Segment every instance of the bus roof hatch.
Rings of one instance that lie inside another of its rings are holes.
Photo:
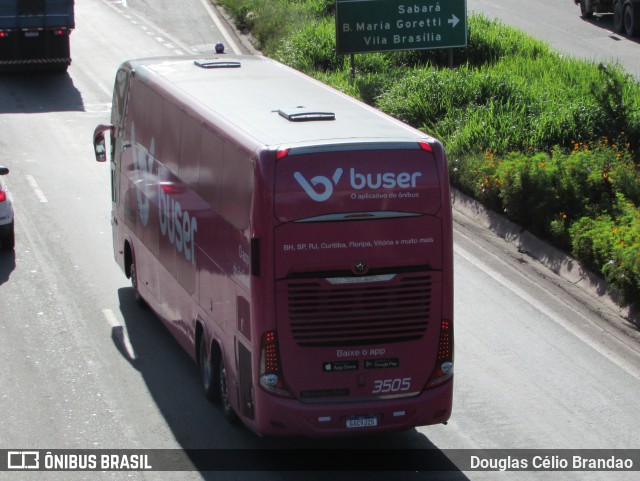
[[[281,109],[278,111],[279,115],[288,120],[293,122],[308,121],[318,121],[335,120],[336,117],[334,112],[321,111],[316,109],[310,109],[306,107],[300,106],[295,108],[285,109]]]

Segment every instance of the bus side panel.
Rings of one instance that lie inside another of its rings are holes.
[[[238,208],[250,202],[253,177],[250,157],[229,146],[209,128],[191,116],[138,81],[133,80],[129,99],[125,127],[119,137],[120,155],[116,156],[120,170],[117,226],[114,230],[116,256],[124,269],[123,248],[126,239],[131,243],[134,253],[140,292],[188,353],[195,358],[195,319],[204,323],[206,338],[219,344],[228,368],[231,399],[237,407],[240,394],[246,406],[251,406],[249,385],[253,382],[251,369],[252,353],[251,344],[242,338],[234,350],[234,331],[238,322],[250,330],[248,284],[250,243],[242,228],[248,226],[248,208]],[[230,152],[226,170],[224,152]],[[240,315],[237,305],[245,305]],[[238,182],[241,175],[248,181]]]
[[[251,403],[249,386],[253,383],[251,366],[253,351],[250,339],[251,319],[250,308],[250,267],[251,243],[249,238],[251,205],[254,185],[254,166],[250,152],[241,148],[211,125],[205,123],[202,128],[200,161],[195,189],[210,207],[208,214],[198,221],[196,240],[198,255],[198,303],[210,315],[211,322],[207,329],[221,340],[224,361],[226,366],[230,401],[238,413],[244,412]],[[242,326],[239,335],[235,335],[238,325]],[[184,165],[181,158],[181,173]],[[241,312],[238,306],[244,306]]]
[[[166,166],[176,168],[180,154],[178,137],[162,134],[180,128],[181,112],[140,82],[134,81],[131,86],[120,158],[121,177],[120,190],[123,196],[118,216],[122,222],[116,242],[121,242],[123,247],[125,237],[132,240],[139,289],[142,295],[188,351],[193,352],[194,333],[193,312],[191,296],[195,293],[196,279],[195,236],[197,232],[197,217],[208,210],[205,203]]]
[[[237,412],[241,412],[239,404],[235,404],[239,394],[238,390],[242,388],[245,398],[247,394],[246,382],[252,382],[242,376],[240,371],[249,376],[251,372],[246,363],[243,370],[239,364],[251,359],[253,351],[250,339],[251,322],[249,277],[250,273],[250,241],[243,231],[236,229],[221,216],[210,210],[208,215],[198,219],[198,234],[196,238],[197,268],[197,297],[199,305],[207,315],[208,320],[207,331],[220,341],[227,371],[230,400],[234,406],[238,407]],[[239,325],[241,330],[237,331]]]

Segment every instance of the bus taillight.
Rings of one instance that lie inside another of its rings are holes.
[[[289,148],[279,148],[276,154],[276,160],[279,160],[285,157],[289,154]]]
[[[290,392],[285,383],[281,367],[280,357],[276,330],[266,332],[262,337],[261,346],[260,370],[259,379],[260,385],[267,391],[273,394],[284,397],[292,397]]]
[[[419,142],[419,145],[421,149],[427,152],[433,152],[433,148],[432,145],[426,142]]]
[[[438,349],[437,362],[433,373],[427,385],[427,389],[441,384],[453,376],[453,339],[452,324],[450,320],[442,320]]]

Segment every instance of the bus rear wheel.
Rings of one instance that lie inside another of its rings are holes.
[[[131,286],[133,293],[135,301],[141,306],[145,307],[147,305],[139,291],[137,273],[135,265],[135,261],[132,259],[130,263],[130,272]]]
[[[219,381],[217,377],[219,373],[219,371],[216,360],[212,354],[212,359],[209,360],[206,339],[206,337],[203,332],[200,339],[199,354],[199,364],[202,384],[206,398],[212,403],[216,403],[220,401]]]
[[[223,359],[221,356],[219,364],[219,386],[220,398],[222,406],[223,414],[228,421],[232,424],[237,424],[239,420],[231,405],[229,401],[226,371]]]

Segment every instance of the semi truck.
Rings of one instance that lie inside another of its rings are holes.
[[[71,62],[70,49],[70,35],[75,26],[74,11],[74,0],[0,0],[0,69],[5,71],[9,70],[48,69],[60,71],[66,71]]]
[[[586,19],[591,18],[594,13],[613,13],[613,23],[614,31],[618,33],[623,33],[630,36],[637,36],[640,32],[640,0],[574,0],[576,4],[580,4],[581,16]]]

